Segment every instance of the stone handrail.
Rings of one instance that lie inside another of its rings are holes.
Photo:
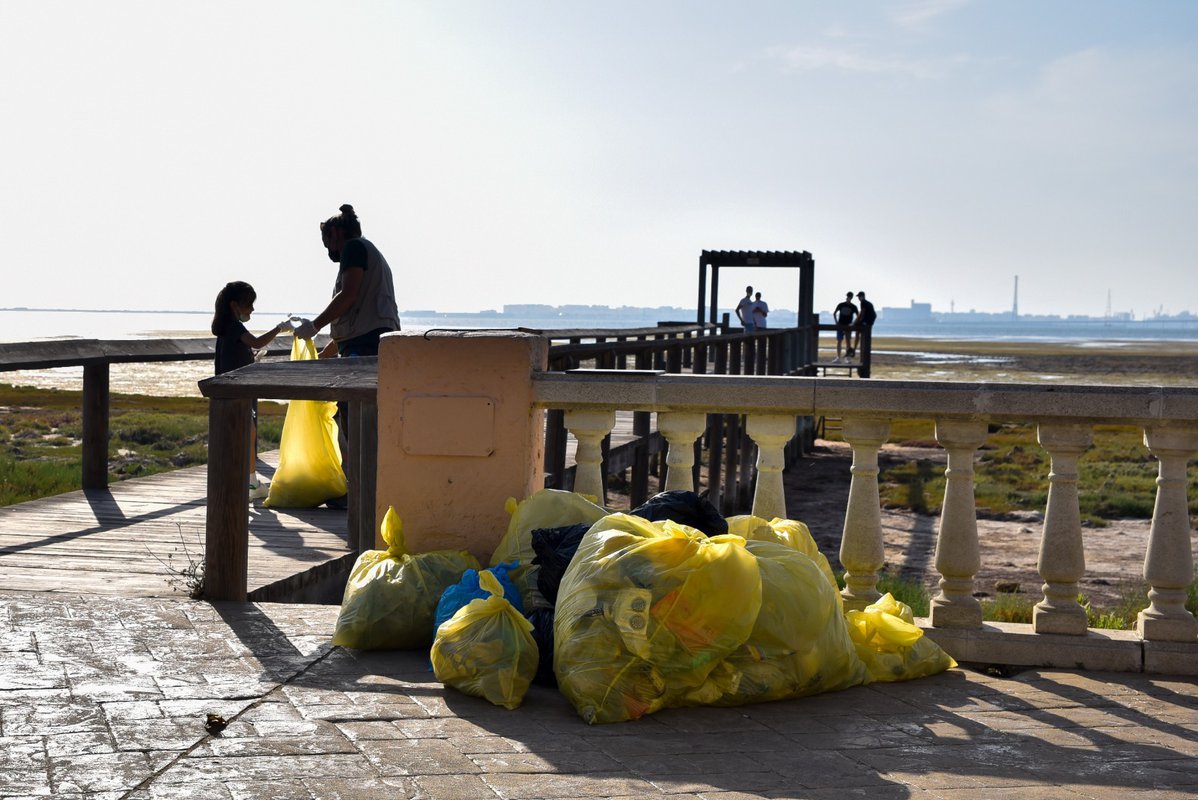
[[[767,518],[786,515],[782,476],[782,451],[794,432],[796,417],[822,415],[841,417],[843,434],[853,452],[852,479],[839,558],[846,570],[843,594],[847,607],[860,608],[878,599],[877,581],[884,562],[878,482],[878,450],[888,437],[892,418],[934,419],[937,439],[948,455],[947,482],[938,531],[935,566],[941,576],[928,623],[931,634],[961,660],[1183,672],[1198,673],[1198,621],[1185,609],[1186,587],[1195,579],[1185,469],[1198,448],[1198,388],[887,381],[856,381],[834,378],[635,374],[591,370],[581,374],[543,373],[533,376],[535,405],[564,412],[566,428],[578,439],[576,491],[597,495],[600,485],[598,444],[610,429],[616,410],[654,411],[670,447],[668,488],[693,489],[691,463],[694,441],[704,431],[704,414],[746,414],[748,434],[757,446],[757,477],[752,513]],[[1147,447],[1159,463],[1155,509],[1143,568],[1150,604],[1138,617],[1135,638],[1087,629],[1086,611],[1077,603],[1078,583],[1084,574],[1084,551],[1077,490],[1077,460],[1090,443],[1092,428],[1103,423],[1142,426]],[[973,460],[987,438],[988,424],[1007,421],[1037,424],[1039,441],[1052,460],[1038,568],[1045,585],[1031,627],[984,624],[973,581],[980,567],[973,480]]]

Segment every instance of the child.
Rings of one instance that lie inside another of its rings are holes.
[[[240,281],[234,281],[225,285],[216,298],[214,315],[211,330],[217,338],[215,353],[215,373],[219,375],[250,364],[255,360],[253,350],[265,347],[282,331],[290,328],[289,322],[285,321],[266,333],[256,337],[247,330],[244,323],[248,322],[253,312],[256,293],[250,284]],[[257,437],[256,428],[257,404],[254,400],[251,417],[251,467],[250,488],[252,497],[264,496],[265,485],[256,472],[257,455]]]

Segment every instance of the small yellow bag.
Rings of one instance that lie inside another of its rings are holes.
[[[520,705],[537,670],[539,655],[537,645],[531,634],[533,624],[523,617],[504,596],[504,589],[494,574],[488,570],[479,573],[479,586],[491,595],[470,601],[438,628],[431,652],[433,670],[438,680],[467,694],[484,698],[497,705],[513,710]]]
[[[328,500],[344,496],[348,491],[338,439],[338,430],[335,418],[337,403],[329,401],[292,400],[289,404],[284,423],[280,444],[279,464],[272,479],[264,506],[272,508],[315,508]],[[318,358],[313,341],[294,337],[291,361],[313,360]]]
[[[349,576],[332,641],[334,645],[366,650],[407,649],[426,647],[432,642],[436,606],[445,589],[459,581],[466,570],[479,568],[478,560],[465,551],[435,551],[411,555],[406,552],[402,523],[393,508],[388,508],[380,532],[389,549],[366,551],[359,556]]]
[[[868,669],[871,681],[892,682],[933,675],[956,666],[955,660],[924,634],[923,630],[914,624],[912,609],[888,593],[862,611],[850,611],[845,615],[850,634],[859,656]]]

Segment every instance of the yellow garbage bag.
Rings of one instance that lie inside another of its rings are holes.
[[[856,650],[837,600],[839,592],[812,558],[787,545],[770,541],[745,541],[745,548],[756,557],[762,584],[761,608],[753,629],[746,641],[719,664],[709,677],[707,685],[687,698],[688,703],[730,706],[792,698],[828,691],[840,690],[867,682],[868,673]]]
[[[388,508],[380,532],[389,549],[366,551],[359,556],[348,579],[332,641],[334,645],[366,650],[411,649],[429,646],[433,639],[433,624],[437,603],[446,588],[457,583],[467,569],[479,569],[478,560],[468,552],[441,550],[411,555],[406,552],[402,523],[394,508]]]
[[[607,515],[607,511],[593,502],[594,498],[563,490],[543,489],[520,502],[510,497],[504,506],[510,516],[507,530],[491,557],[489,566],[493,567],[506,562],[517,561],[518,565],[509,575],[521,593],[525,609],[530,610],[549,606],[537,587],[537,566],[532,563],[535,556],[532,540],[532,532],[537,529],[552,528],[585,523],[589,525]]]
[[[741,515],[728,518],[729,534],[739,535],[748,540],[777,542],[788,546],[809,557],[820,569],[835,591],[837,604],[843,609],[843,599],[840,594],[838,583],[827,559],[819,549],[806,524],[795,520],[775,518],[768,522],[762,518],[751,515]]]
[[[914,623],[912,609],[888,593],[862,611],[849,611],[846,615],[849,631],[859,656],[868,669],[871,681],[891,682],[933,675],[956,666],[956,662],[933,641]]]
[[[315,508],[328,500],[344,496],[348,491],[338,439],[338,431],[335,419],[337,404],[330,401],[293,400],[289,403],[280,440],[279,464],[272,479],[264,506],[274,508]],[[318,357],[313,341],[294,336],[291,361],[313,360]]]
[[[442,683],[509,709],[514,709],[520,705],[537,670],[539,656],[537,645],[531,634],[533,626],[504,596],[504,589],[494,574],[488,570],[479,573],[479,587],[491,594],[487,597],[471,600],[438,628],[430,653],[434,674]]]
[[[665,706],[681,704],[688,693],[700,688],[716,665],[747,639],[756,622],[762,599],[761,573],[740,536],[723,535],[709,538],[697,530],[668,521],[651,522],[625,514],[612,514],[596,522],[582,541],[561,582],[556,608],[554,631],[554,670],[560,688],[587,722],[611,722],[637,718]]]

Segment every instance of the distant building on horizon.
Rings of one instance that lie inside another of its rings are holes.
[[[909,307],[883,307],[880,312],[880,317],[884,322],[897,323],[925,323],[934,321],[931,303],[919,303],[912,299]]]

